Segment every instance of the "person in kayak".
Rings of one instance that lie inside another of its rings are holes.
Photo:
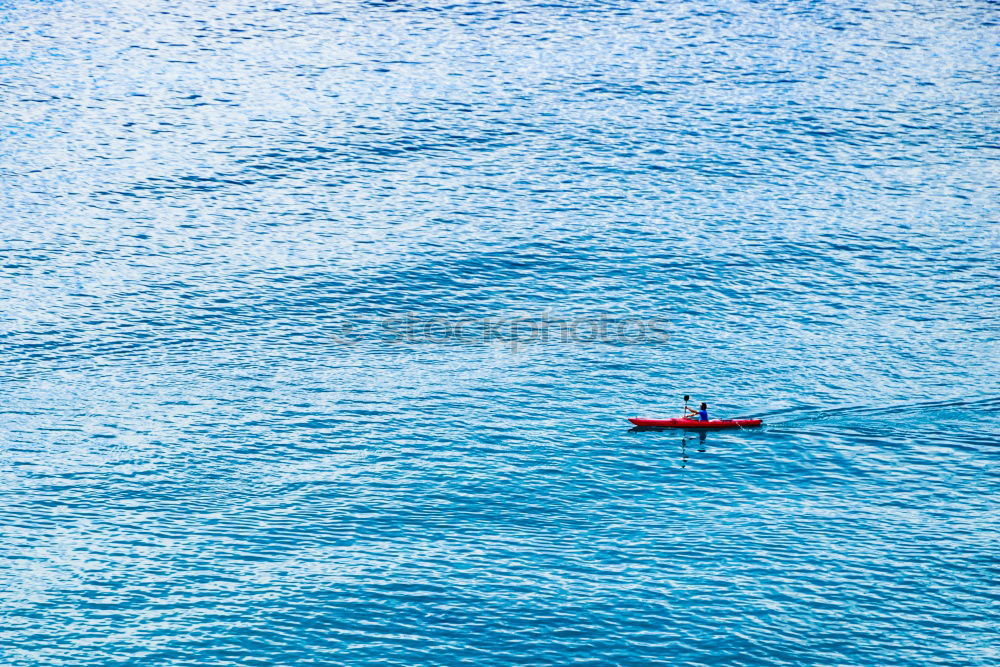
[[[708,410],[707,403],[701,402],[699,410],[695,410],[685,406],[685,410],[691,415],[696,415],[698,421],[702,421],[705,422],[709,421]],[[687,418],[687,415],[684,416]]]

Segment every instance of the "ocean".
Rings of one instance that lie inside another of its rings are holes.
[[[1000,349],[997,345],[1000,183],[996,2],[527,1],[257,2],[246,0],[2,0],[0,25],[0,664],[11,667],[113,665],[996,665],[997,659]],[[686,394],[716,417],[763,416],[763,428],[720,432],[633,431],[627,416],[679,416]]]

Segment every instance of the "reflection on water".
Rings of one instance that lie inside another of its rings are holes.
[[[705,431],[701,431],[695,436],[686,435],[681,438],[681,467],[686,467],[688,459],[687,448],[689,441],[693,442],[697,438],[697,452],[702,453],[706,452],[707,433]]]

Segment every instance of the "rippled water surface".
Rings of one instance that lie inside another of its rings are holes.
[[[988,2],[467,2],[9,1],[0,2],[0,239],[0,664],[13,665],[591,664],[860,665],[996,665],[1000,389],[997,339],[998,5]],[[686,393],[720,416],[764,415],[762,430],[697,433],[629,430],[627,415],[675,416]]]

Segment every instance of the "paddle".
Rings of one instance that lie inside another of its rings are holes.
[[[682,416],[682,419],[687,419],[688,417],[688,402],[690,398],[690,396],[688,395],[684,395],[683,400],[684,398],[684,408],[685,408],[684,412]]]

